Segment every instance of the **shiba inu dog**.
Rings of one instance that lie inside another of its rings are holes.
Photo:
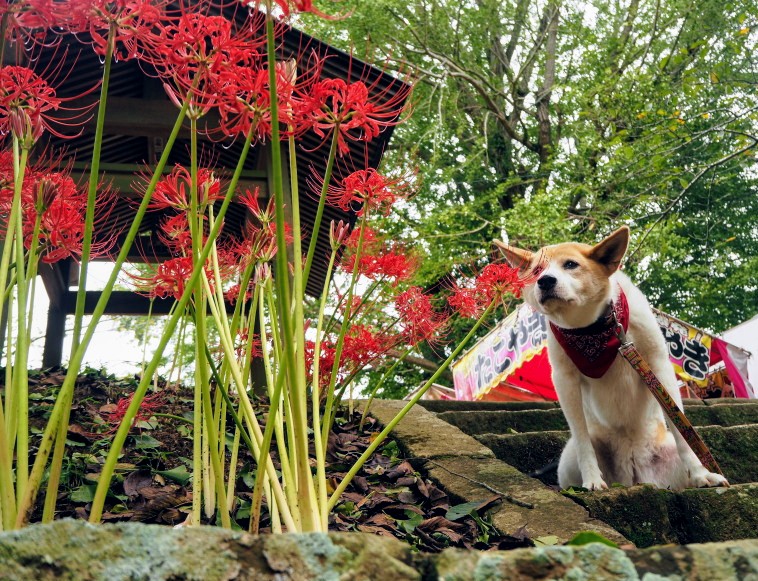
[[[629,243],[629,230],[625,225],[594,246],[577,243],[566,243],[548,246],[536,252],[530,252],[495,241],[511,265],[520,268],[534,280],[523,289],[524,301],[548,318],[548,356],[552,369],[552,377],[571,435],[559,461],[558,478],[560,487],[580,486],[592,490],[603,489],[614,483],[624,484],[651,483],[663,489],[728,485],[724,477],[705,468],[673,425],[667,430],[668,418],[633,368],[617,353],[620,342],[616,334],[617,322],[623,325],[628,340],[632,341],[676,403],[683,407],[675,373],[669,359],[664,339],[648,303],[642,293],[619,268]]]

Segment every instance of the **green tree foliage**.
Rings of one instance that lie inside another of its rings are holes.
[[[417,195],[400,208],[401,220],[391,219],[384,227],[394,235],[415,238],[427,252],[421,274],[428,285],[471,269],[475,263],[490,259],[490,240],[506,235],[513,244],[529,247],[570,239],[593,242],[624,222],[634,229],[627,269],[658,307],[696,324],[720,331],[758,313],[756,145],[758,138],[758,71],[753,57],[758,37],[757,1],[673,0],[572,1],[550,0],[347,0],[336,6],[352,15],[338,25],[307,20],[305,29],[368,60],[416,72],[415,110],[408,123],[398,127],[386,165],[419,168],[422,185]]]

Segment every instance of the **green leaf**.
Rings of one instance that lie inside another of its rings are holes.
[[[473,501],[451,507],[445,514],[445,518],[452,521],[455,521],[467,516],[473,512],[482,505],[482,501]]]
[[[584,488],[580,486],[573,486],[568,488],[561,491],[562,494],[565,495],[569,496],[579,494],[584,492],[588,492],[588,489]]]
[[[148,435],[144,434],[133,435],[133,439],[135,444],[135,448],[142,449],[158,448],[158,447],[162,446],[162,443],[156,439]]]
[[[90,485],[84,484],[86,485],[82,485],[70,494],[70,501],[78,503],[87,503],[92,502],[94,498],[97,485],[94,484]]]
[[[163,471],[156,471],[156,473],[182,485],[186,485],[189,481],[191,477],[191,475],[185,466],[181,465],[172,469]]]
[[[423,515],[418,514],[414,513],[410,513],[410,519],[404,520],[398,520],[396,521],[399,527],[405,532],[409,534],[413,532],[417,526],[423,522]],[[405,514],[409,514],[407,510]]]
[[[601,543],[611,547],[618,548],[617,544],[601,535],[595,532],[589,531],[583,531],[578,533],[570,540],[565,544],[571,546],[579,546],[591,543]]]

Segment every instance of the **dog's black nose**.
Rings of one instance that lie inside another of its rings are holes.
[[[549,275],[544,275],[537,280],[537,285],[541,290],[546,291],[551,289],[555,287],[557,280],[555,276]]]

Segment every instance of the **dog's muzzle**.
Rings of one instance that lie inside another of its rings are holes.
[[[539,300],[540,304],[544,304],[547,300],[559,298],[555,291],[557,284],[557,277],[550,275],[544,275],[538,279],[536,284],[539,289]]]

